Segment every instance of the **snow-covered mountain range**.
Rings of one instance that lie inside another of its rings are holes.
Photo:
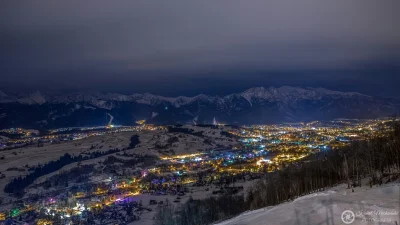
[[[123,124],[134,124],[135,120],[145,119],[153,123],[183,123],[192,122],[195,118],[196,122],[210,122],[214,116],[220,121],[225,123],[242,124],[267,123],[276,122],[323,119],[331,119],[340,117],[353,118],[369,118],[392,115],[398,112],[399,106],[399,101],[395,99],[389,99],[374,97],[353,92],[343,92],[333,91],[322,88],[304,88],[283,86],[279,88],[272,87],[268,88],[260,87],[252,88],[240,93],[236,93],[224,96],[210,96],[202,94],[192,97],[181,96],[177,97],[166,97],[154,95],[150,93],[126,95],[114,93],[90,92],[50,93],[35,92],[28,94],[16,94],[0,92],[0,127],[31,126],[46,126],[51,127],[80,125],[80,126],[105,123],[103,118],[106,113],[113,114],[116,123]]]
[[[371,98],[370,96],[359,94],[361,93],[349,92],[343,92],[333,91],[321,88],[302,88],[283,86],[284,87],[277,88],[269,87],[271,88],[257,87],[249,89],[241,93],[233,94],[222,97],[216,96],[209,96],[202,94],[192,97],[181,96],[177,97],[166,97],[155,95],[149,93],[126,95],[113,93],[91,92],[54,93],[42,93],[38,91],[25,95],[10,95],[0,91],[0,103],[18,102],[22,104],[36,104],[40,105],[46,103],[64,103],[64,104],[80,102],[88,102],[90,103],[106,101],[135,102],[150,105],[155,105],[164,103],[168,103],[178,107],[192,103],[194,101],[199,100],[220,103],[228,102],[239,97],[243,98],[252,104],[252,101],[259,99],[274,101],[283,101],[281,102],[293,101],[301,99],[307,99],[318,100],[324,97],[329,96],[333,98],[350,98],[354,97],[367,98]]]

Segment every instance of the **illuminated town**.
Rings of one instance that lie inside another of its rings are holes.
[[[94,165],[86,164],[78,165],[77,170],[90,170],[85,173],[97,178],[65,185],[43,193],[3,202],[0,215],[0,221],[15,221],[15,224],[34,223],[41,225],[62,224],[91,224],[128,223],[140,219],[143,212],[153,210],[149,205],[178,204],[183,196],[191,194],[195,188],[199,188],[213,195],[243,191],[243,185],[248,181],[256,180],[266,173],[278,170],[290,164],[305,163],[308,157],[312,157],[317,153],[333,151],[337,148],[348,145],[355,140],[364,140],[387,135],[392,119],[383,119],[379,120],[341,120],[326,122],[246,126],[240,127],[221,125],[211,125],[207,128],[211,131],[217,130],[221,136],[234,139],[236,143],[229,148],[221,146],[201,151],[192,151],[185,154],[167,154],[163,152],[157,155],[129,154],[125,152],[118,152],[102,161],[101,171]],[[11,147],[17,149],[18,144],[25,143],[72,142],[90,137],[134,131],[140,135],[141,132],[160,132],[169,133],[174,130],[169,127],[154,126],[143,124],[133,127],[116,126],[85,128],[69,128],[53,130],[43,136],[33,130],[15,129],[1,130],[13,134],[23,134],[17,139],[8,139],[2,148]],[[108,168],[122,168],[115,165],[120,164],[129,167],[131,162],[141,164],[141,169],[129,174],[109,172]],[[49,182],[36,183],[36,188]],[[163,196],[173,197],[170,203]],[[188,126],[195,130],[196,126]],[[152,163],[146,163],[149,159]]]
[[[0,225],[303,225],[376,224],[400,225],[400,25],[400,0],[386,1],[347,0],[341,1],[298,0],[294,1],[230,0],[206,1],[58,1],[50,0],[28,1],[4,0],[1,5],[0,22],[1,37],[0,54]]]

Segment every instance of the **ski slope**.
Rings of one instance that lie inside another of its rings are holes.
[[[364,224],[396,224],[395,220],[399,225],[400,187],[399,183],[384,186],[371,188],[367,187],[356,188],[354,192],[348,189],[343,185],[337,187],[326,191],[297,198],[296,200],[286,203],[253,211],[246,212],[232,219],[216,224],[217,225],[273,225],[277,224],[292,225],[301,225],[305,224],[312,225],[336,225],[345,224],[342,219],[342,213],[346,210],[351,210],[354,214],[354,222],[350,217],[347,224]]]

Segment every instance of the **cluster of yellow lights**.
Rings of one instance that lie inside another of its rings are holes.
[[[4,213],[0,213],[0,220],[4,221],[6,218],[6,214]]]
[[[54,222],[50,220],[46,219],[39,219],[37,223],[37,225],[53,225]]]
[[[189,179],[184,181],[183,180],[182,184],[188,184],[193,183],[196,181],[192,179]]]
[[[143,125],[146,121],[147,120],[140,120],[135,122],[138,124]]]
[[[194,154],[179,155],[171,157],[161,157],[162,160],[166,160],[179,159],[189,158],[199,156],[205,154],[203,153],[192,153]]]
[[[75,196],[75,198],[82,198],[86,196],[84,192],[77,192]]]
[[[102,195],[108,192],[106,191],[108,190],[103,190],[100,188],[96,188],[98,189],[94,192],[93,193],[93,194],[98,195]]]
[[[260,166],[265,163],[267,162],[268,163],[272,162],[269,160],[261,159],[257,161],[256,164],[256,165]]]

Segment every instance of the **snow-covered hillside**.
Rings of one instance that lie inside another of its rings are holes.
[[[360,188],[356,188],[354,192],[348,189],[343,185],[337,187],[326,191],[301,197],[292,202],[282,204],[253,211],[246,212],[232,219],[216,224],[217,225],[275,225],[279,224],[290,225],[320,225],[324,224],[329,225],[335,225],[346,224],[342,219],[342,215],[344,211],[349,210],[354,213],[354,222],[351,216],[343,219],[350,224],[358,224],[362,225],[371,224],[399,224],[400,196],[400,185],[398,183],[379,187],[370,188],[366,186]],[[351,215],[350,212],[343,215]]]

